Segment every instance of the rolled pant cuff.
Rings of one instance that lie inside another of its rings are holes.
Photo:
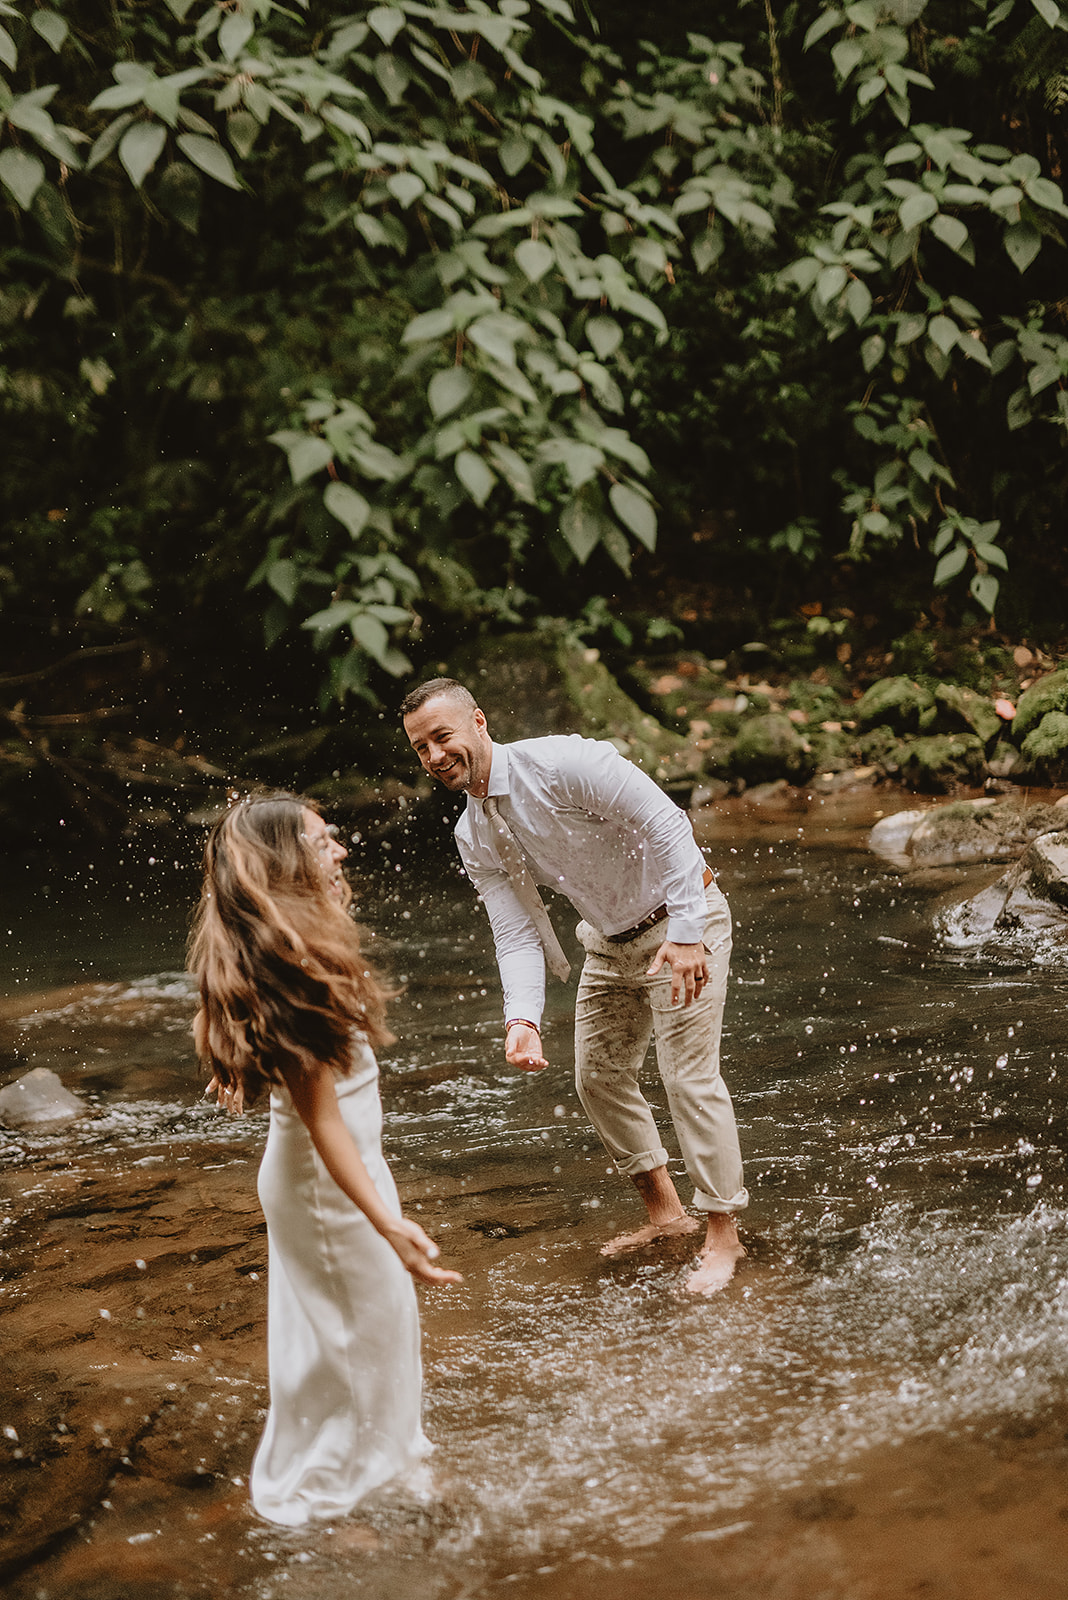
[[[748,1191],[743,1188],[727,1200],[695,1188],[693,1204],[696,1209],[706,1212],[733,1213],[747,1207],[749,1203]]]
[[[624,1176],[633,1177],[666,1166],[669,1161],[669,1154],[663,1147],[628,1157],[614,1159],[617,1170]]]

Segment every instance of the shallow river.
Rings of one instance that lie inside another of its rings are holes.
[[[546,1073],[516,1076],[503,1065],[495,968],[483,915],[447,856],[428,861],[398,836],[388,852],[354,851],[380,963],[407,986],[392,1015],[399,1041],[382,1055],[387,1151],[408,1203],[466,1274],[462,1289],[423,1295],[428,1421],[440,1499],[422,1508],[384,1498],[351,1528],[294,1537],[248,1523],[244,1545],[257,1559],[229,1576],[225,1592],[267,1597],[629,1594],[625,1576],[645,1572],[641,1593],[707,1595],[693,1568],[744,1537],[763,1507],[785,1496],[831,1492],[878,1455],[926,1439],[1029,1437],[1063,1418],[1068,1364],[1068,1213],[1064,970],[1023,960],[940,950],[929,930],[936,897],[961,878],[950,871],[911,881],[866,850],[866,825],[902,800],[867,794],[798,811],[701,813],[697,832],[733,908],[735,939],[723,1066],[736,1103],[752,1203],[742,1221],[749,1254],[730,1290],[707,1303],[678,1295],[693,1251],[686,1240],[620,1260],[601,1260],[597,1245],[641,1214],[592,1135],[573,1093],[570,990],[551,982]],[[177,1146],[190,1164],[219,1137],[219,1113],[198,1103],[187,1033],[193,998],[179,966],[195,871],[171,852],[152,860],[134,848],[71,874],[21,865],[4,894],[3,1079],[45,1065],[92,1099],[99,1116],[68,1133],[0,1136],[0,1160],[32,1184],[87,1155],[148,1165]],[[266,1121],[254,1115],[227,1127],[227,1162],[246,1165],[250,1193]],[[43,1568],[20,1595],[104,1594],[54,1582]],[[862,1593],[826,1584],[791,1590],[768,1581],[763,1593]],[[1065,1592],[1050,1552],[1047,1594]]]

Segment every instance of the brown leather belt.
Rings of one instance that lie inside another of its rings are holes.
[[[604,936],[608,942],[619,944],[627,944],[669,916],[666,904],[660,906],[632,927],[619,933]],[[703,874],[702,883],[705,888],[712,882],[714,875],[711,869],[706,868]]]

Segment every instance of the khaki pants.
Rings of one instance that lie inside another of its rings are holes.
[[[719,1070],[719,1050],[732,939],[730,910],[725,898],[714,882],[707,886],[708,918],[703,935],[708,954],[709,978],[700,998],[688,1007],[671,1004],[671,969],[665,964],[654,979],[645,974],[665,934],[665,921],[625,944],[612,944],[587,923],[581,921],[576,932],[586,951],[576,1002],[576,1085],[583,1107],[620,1172],[632,1176],[665,1165],[668,1160],[648,1104],[639,1087],[639,1074],[651,1036],[655,1035],[657,1063],[686,1170],[695,1187],[694,1206],[703,1211],[733,1212],[748,1205],[733,1107]]]

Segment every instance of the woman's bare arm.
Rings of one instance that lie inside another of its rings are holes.
[[[341,1115],[331,1069],[322,1065],[312,1072],[282,1072],[294,1104],[332,1178],[394,1249],[409,1272],[426,1283],[441,1284],[463,1281],[459,1273],[432,1265],[440,1250],[417,1223],[395,1214],[383,1203]]]

